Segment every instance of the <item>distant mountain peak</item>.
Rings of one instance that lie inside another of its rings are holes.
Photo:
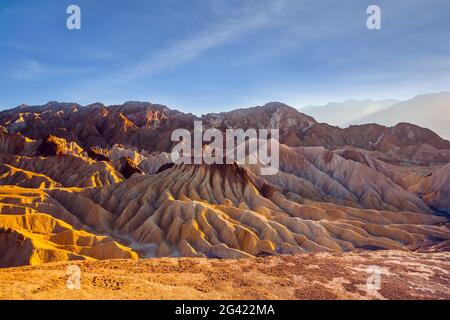
[[[450,92],[440,92],[438,93],[422,94],[410,99],[400,102],[382,110],[362,116],[349,122],[349,124],[377,123],[389,126],[393,126],[398,123],[405,122],[415,124],[421,127],[429,128],[446,139],[450,139]]]
[[[378,100],[380,101],[369,99],[357,100],[355,99],[348,99],[342,102],[330,102],[324,105],[309,105],[299,110],[315,118],[317,121],[339,126],[345,126],[355,120],[366,115],[385,109],[401,101],[392,99]]]

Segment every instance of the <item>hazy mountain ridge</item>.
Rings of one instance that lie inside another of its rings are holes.
[[[300,111],[313,117],[319,121],[333,125],[344,127],[348,124],[364,116],[390,107],[400,102],[400,100],[393,99],[389,99],[377,101],[368,99],[362,100],[353,100],[349,99],[342,102],[331,102],[325,105],[311,105],[301,108]]]
[[[420,95],[408,100],[403,101],[391,99],[376,101],[368,99],[364,100],[348,100],[336,103],[332,102],[325,105],[307,106],[299,110],[317,119],[318,121],[327,123],[345,128],[351,125],[361,125],[374,123],[387,126],[393,126],[399,123],[405,122],[431,129],[445,139],[450,140],[450,92],[435,93]]]
[[[441,92],[443,93],[420,95],[411,99],[396,104],[388,108],[362,117],[348,123],[352,124],[377,123],[388,126],[391,126],[399,122],[407,122],[431,129],[444,138],[450,140],[450,92]]]

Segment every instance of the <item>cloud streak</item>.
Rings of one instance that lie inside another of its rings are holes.
[[[35,60],[31,59],[26,59],[21,62],[17,65],[15,69],[12,73],[13,78],[17,80],[33,80],[38,78],[44,75],[48,72],[47,68],[42,64]]]
[[[282,0],[268,3],[249,1],[245,7],[234,11],[222,20],[208,27],[202,31],[187,39],[181,39],[158,51],[143,59],[134,65],[125,68],[119,71],[120,77],[123,81],[129,81],[154,75],[167,69],[187,62],[196,58],[206,51],[215,47],[229,43],[236,39],[265,26],[275,21],[276,17],[280,16],[288,6],[289,0]]]

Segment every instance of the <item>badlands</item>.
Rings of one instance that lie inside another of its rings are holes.
[[[65,269],[69,264],[79,265],[85,276],[83,286],[88,288],[78,298],[293,298],[376,298],[449,298],[450,274],[450,143],[430,130],[405,122],[389,127],[373,124],[353,126],[343,129],[321,123],[289,106],[279,103],[199,117],[149,103],[131,102],[115,106],[105,106],[99,103],[88,106],[51,102],[42,106],[23,106],[0,112],[0,268],[0,298],[75,298],[76,293],[63,293]],[[170,139],[172,131],[179,128],[193,129],[194,121],[202,121],[205,126],[223,131],[229,128],[280,129],[280,167],[277,175],[260,176],[261,161],[251,166],[241,163],[208,165],[204,164],[171,164],[170,152],[174,144]],[[380,265],[386,274],[386,291],[364,295],[360,286],[365,285],[364,270],[369,265]],[[205,284],[207,277],[228,283],[222,287],[212,288]],[[249,278],[239,272],[230,274],[236,268],[254,274]],[[137,293],[139,278],[148,280]],[[131,275],[129,281],[120,277],[118,273]],[[186,276],[200,279],[195,284]],[[265,275],[271,279],[262,285]],[[269,294],[272,287],[280,291]],[[293,287],[306,288],[296,292]],[[95,286],[99,281],[107,286]]]

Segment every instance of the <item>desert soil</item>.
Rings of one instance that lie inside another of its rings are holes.
[[[224,260],[200,258],[169,258],[149,259],[136,261],[126,260],[84,261],[51,263],[42,265],[0,269],[0,299],[446,299],[450,299],[450,252],[432,253],[417,253],[401,251],[357,251],[348,253],[322,253],[276,256],[235,260]],[[80,266],[81,273],[81,289],[67,289],[67,268],[72,265]],[[368,290],[367,283],[374,266],[380,269],[380,287]]]

